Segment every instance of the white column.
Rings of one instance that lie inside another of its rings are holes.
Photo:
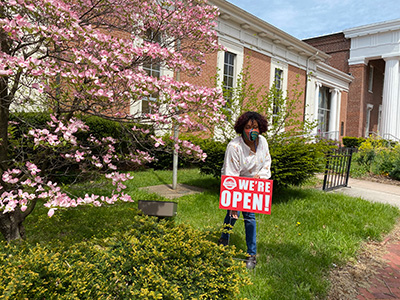
[[[382,108],[382,133],[384,137],[388,138],[399,137],[400,131],[398,127],[400,126],[400,117],[398,116],[400,112],[399,107],[399,97],[400,89],[399,91],[400,77],[400,62],[399,57],[392,57],[388,58],[384,58],[386,62],[385,67],[385,72],[383,93]]]
[[[399,139],[400,139],[400,107],[400,64],[399,66],[399,83],[398,87],[399,87],[397,99],[397,131],[396,135],[397,139]]]
[[[314,108],[314,121],[317,122],[318,122],[318,116],[319,100],[319,96],[320,88],[322,85],[321,83],[317,82],[316,83],[315,91]],[[318,135],[318,127],[315,127],[314,131],[314,135]]]
[[[329,126],[330,138],[335,139],[339,138],[337,137],[339,136],[335,134],[338,130],[337,126],[337,122],[338,108],[337,110],[338,104],[338,96],[339,90],[337,89],[332,89],[330,90],[331,94],[331,104],[330,111]]]

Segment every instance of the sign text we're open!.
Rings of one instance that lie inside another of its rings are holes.
[[[223,175],[221,179],[220,203],[219,208],[223,209],[241,211],[266,214],[270,214],[270,209],[271,205],[273,181],[272,180],[251,178]]]

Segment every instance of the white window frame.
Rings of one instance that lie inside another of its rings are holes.
[[[282,97],[285,98],[287,97],[288,83],[288,64],[277,59],[273,58],[271,59],[270,76],[270,88],[274,85],[275,81],[275,78],[276,70],[281,70],[282,72],[281,81],[281,85],[280,89],[282,93]],[[269,115],[269,122],[272,124],[274,116],[272,113],[270,117]],[[281,131],[284,131],[284,128],[281,128]]]
[[[225,93],[229,90],[234,89],[236,86],[236,79],[235,74],[236,64],[235,66],[236,58],[236,54],[225,50],[224,55],[224,66],[222,72],[223,79],[222,84],[223,89]],[[224,78],[228,77],[232,79],[232,80],[231,84],[228,84]],[[230,96],[226,95],[226,101],[230,101],[231,99],[232,94],[228,95]],[[232,63],[227,61],[227,56],[231,56],[228,58],[232,58]],[[232,68],[232,72],[225,72],[227,68]]]
[[[225,38],[219,38],[219,43],[225,48],[224,51],[219,51],[217,55],[218,82],[221,90],[224,82],[224,73],[225,51],[229,52],[235,55],[233,83],[233,88],[237,88],[237,78],[241,73],[243,68],[244,58],[244,47]],[[214,130],[214,139],[223,141],[228,135],[230,138],[234,138],[237,135],[232,127],[231,129],[228,123],[221,126],[222,127],[216,126]],[[236,120],[239,115],[239,111],[232,111],[232,119]],[[239,104],[237,103],[233,103],[233,107]]]
[[[330,88],[322,85],[319,89],[318,102],[318,122],[317,129],[319,133],[322,136],[324,136],[330,131],[329,124],[331,116],[332,102],[332,94],[330,90],[332,90]],[[320,104],[321,102],[321,95],[326,91],[327,91],[328,99],[327,108],[322,108]]]

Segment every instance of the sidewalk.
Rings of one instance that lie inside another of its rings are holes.
[[[375,202],[387,203],[400,208],[400,186],[393,185],[374,182],[349,178],[348,187],[344,187],[333,191],[334,192],[340,192],[350,196],[363,198],[363,199]]]
[[[330,298],[333,300],[353,299],[362,300],[373,299],[377,300],[396,299],[400,299],[400,224],[398,224],[393,231],[388,235],[384,241],[373,246],[375,253],[379,253],[378,257],[369,257],[373,262],[376,269],[363,271],[363,276],[350,274],[354,280],[355,293],[351,293],[344,288],[341,298]],[[385,184],[350,178],[348,186],[331,191],[344,194],[355,197],[360,197],[366,200],[376,202],[386,203],[400,208],[400,186]],[[348,273],[354,272],[354,265],[352,270]]]

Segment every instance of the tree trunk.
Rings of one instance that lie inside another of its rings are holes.
[[[0,212],[0,231],[3,235],[6,241],[8,242],[13,240],[24,239],[25,237],[25,228],[24,230],[23,222],[25,218],[23,214],[17,209],[18,210],[8,213],[3,214],[5,213]]]

